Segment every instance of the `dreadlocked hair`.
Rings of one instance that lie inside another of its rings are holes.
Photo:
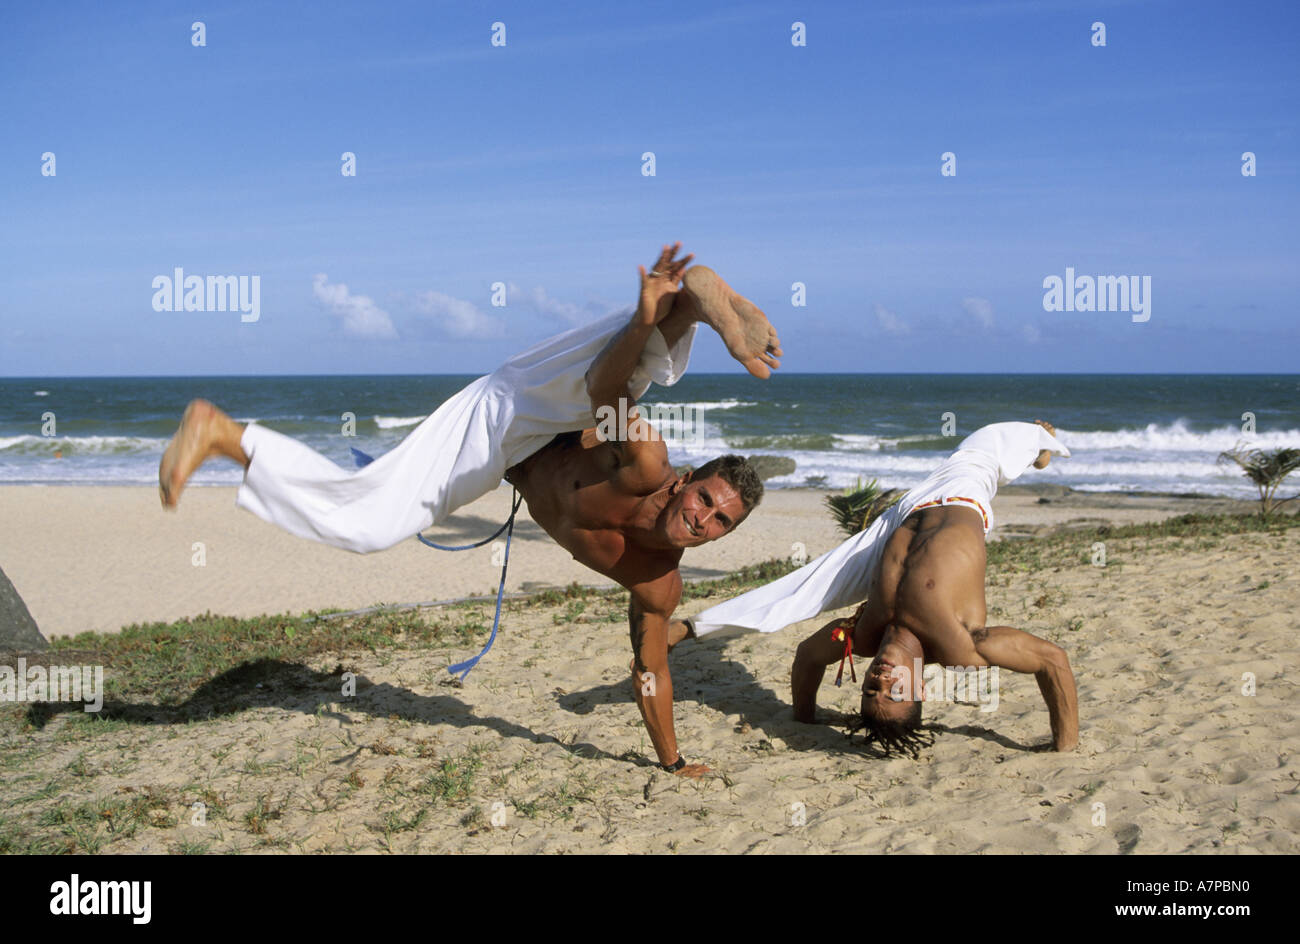
[[[934,744],[934,733],[921,727],[921,701],[912,701],[905,717],[899,719],[869,716],[865,711],[849,727],[848,732],[850,737],[859,730],[864,730],[864,747],[877,758],[886,759],[895,754],[909,756],[914,760],[919,759],[919,751]]]

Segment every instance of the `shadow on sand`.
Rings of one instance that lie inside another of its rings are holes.
[[[106,699],[98,718],[144,725],[176,725],[217,718],[260,707],[273,707],[350,721],[327,707],[342,701],[342,665],[330,673],[318,672],[298,663],[264,659],[241,664],[203,683],[186,701],[175,705],[140,704]],[[617,757],[589,743],[564,743],[552,735],[538,733],[524,725],[492,716],[477,715],[454,694],[422,694],[385,683],[372,683],[364,675],[356,674],[356,696],[346,698],[348,707],[384,719],[394,714],[406,720],[464,728],[487,727],[504,736],[540,744],[553,743],[577,757],[618,759],[649,766],[652,761],[631,757]],[[42,728],[57,714],[83,712],[82,702],[68,703],[35,703],[28,708],[27,719],[35,727]],[[442,684],[452,691],[458,687],[450,678]]]
[[[722,638],[702,643],[688,643],[673,652],[671,659],[675,702],[696,702],[722,713],[740,717],[735,732],[741,736],[745,725],[767,737],[752,736],[756,742],[752,749],[761,750],[766,739],[780,738],[790,750],[817,751],[860,758],[878,756],[878,751],[864,747],[862,735],[850,737],[846,730],[855,716],[824,708],[818,708],[818,724],[812,725],[794,721],[791,704],[761,684],[748,668],[725,655]],[[577,714],[588,714],[597,705],[625,704],[631,701],[631,679],[559,696],[558,701],[562,708]],[[990,741],[1008,749],[1030,752],[1047,749],[1040,745],[1025,745],[977,725],[948,726],[929,722],[923,726],[935,735],[947,734]],[[788,681],[783,677],[780,682],[788,687]],[[831,685],[829,674],[824,686]]]
[[[851,716],[821,708],[818,717],[826,723],[807,725],[794,721],[790,705],[760,683],[742,663],[726,657],[722,640],[684,645],[672,654],[674,693],[677,704],[694,702],[739,719],[733,730],[748,741],[743,750],[771,751],[770,738],[780,738],[789,749],[864,758],[871,756],[858,736],[851,739],[844,733]],[[98,717],[143,725],[175,725],[222,717],[253,708],[274,707],[348,721],[326,707],[341,701],[343,665],[330,672],[318,672],[299,663],[264,659],[241,664],[201,684],[188,699],[173,706],[106,700]],[[449,694],[423,694],[386,683],[373,683],[358,673],[355,696],[347,698],[348,707],[382,719],[394,714],[406,720],[461,728],[488,727],[503,736],[538,744],[553,743],[576,757],[620,760],[639,766],[655,766],[654,759],[631,754],[614,755],[590,743],[566,744],[552,734],[539,733],[516,721],[476,713],[455,694],[458,687],[450,678],[443,683]],[[634,712],[630,678],[580,691],[553,695],[560,707],[574,714],[588,714],[599,705],[621,705]],[[930,731],[984,740],[1015,751],[1040,751],[1045,747],[1024,745],[977,725],[948,726],[929,723]],[[83,711],[83,703],[32,703],[26,719],[36,728],[43,728],[55,715]]]

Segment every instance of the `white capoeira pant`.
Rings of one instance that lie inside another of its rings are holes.
[[[444,402],[392,450],[361,469],[345,469],[300,442],[250,422],[241,437],[241,446],[250,461],[235,503],[294,535],[361,553],[386,549],[445,519],[457,509],[498,487],[507,469],[546,446],[558,434],[596,425],[585,383],[585,372],[612,337],[628,324],[630,311],[555,336],[516,356]],[[660,331],[654,330],[628,385],[632,397],[641,398],[650,384],[673,385],[686,371],[696,327],[691,325],[670,351]]]
[[[691,620],[697,637],[728,628],[772,632],[832,610],[864,601],[888,539],[913,511],[933,505],[963,504],[981,513],[986,536],[993,526],[992,499],[998,487],[1014,479],[1031,466],[1043,449],[1068,457],[1070,451],[1043,428],[1033,423],[1007,422],[982,427],[959,444],[957,451],[940,465],[924,482],[912,489],[865,530],[785,577],[708,609]]]

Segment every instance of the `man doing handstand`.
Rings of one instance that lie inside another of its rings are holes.
[[[928,662],[961,668],[993,666],[1034,674],[1048,708],[1054,749],[1065,752],[1076,747],[1078,734],[1077,695],[1068,657],[1060,647],[1016,628],[986,625],[985,578],[985,538],[993,523],[991,501],[996,489],[1031,467],[1045,469],[1053,452],[1069,456],[1050,423],[998,423],[981,428],[961,442],[956,452],[922,483],[909,491],[865,530],[788,576],[704,611],[677,632],[701,636],[729,626],[771,632],[824,612],[867,599],[853,617],[831,622],[799,645],[790,678],[795,719],[813,724],[817,691],[827,666],[852,654],[874,656],[864,675],[860,726],[885,753],[897,748],[914,754],[923,737],[920,730],[922,686],[915,667]]]

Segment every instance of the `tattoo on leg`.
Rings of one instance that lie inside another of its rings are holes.
[[[633,651],[635,672],[638,676],[646,670],[641,658],[641,648],[645,633],[643,614],[633,600],[629,606],[628,618],[630,639]]]

